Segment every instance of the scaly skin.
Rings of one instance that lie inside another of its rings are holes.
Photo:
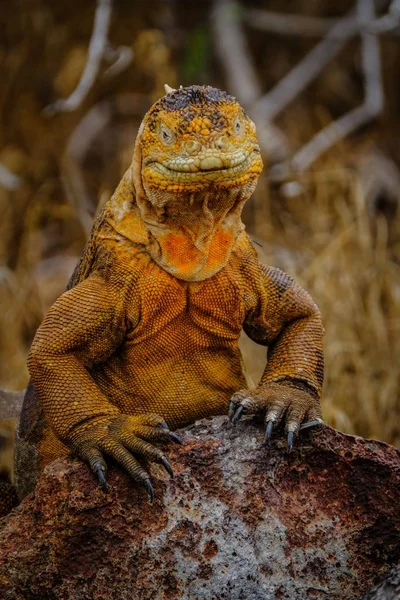
[[[242,414],[263,414],[266,420],[266,438],[280,421],[284,421],[290,447],[302,421],[321,421],[319,398],[323,380],[322,327],[319,312],[309,295],[278,269],[261,266],[241,221],[241,209],[255,188],[262,164],[254,125],[233,97],[213,88],[193,86],[171,92],[157,102],[145,116],[136,141],[133,162],[97,222],[67,291],[55,302],[37,333],[29,357],[29,368],[36,395],[31,392],[25,403],[20,436],[38,448],[39,469],[56,457],[72,451],[88,463],[106,488],[106,456],[113,456],[152,496],[151,482],[142,460],[161,462],[170,473],[169,463],[155,442],[178,441],[172,430],[208,416],[229,413],[235,422]],[[247,390],[238,340],[242,328],[254,341],[269,347],[268,364],[257,388]]]

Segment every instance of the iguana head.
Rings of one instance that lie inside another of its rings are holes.
[[[256,180],[262,169],[262,162],[254,125],[234,97],[223,91],[207,86],[191,86],[171,91],[154,104],[144,119],[141,134],[142,177],[147,188],[177,193],[182,192],[194,192],[213,187],[228,189],[239,187]]]
[[[144,118],[136,140],[132,166],[111,202],[113,217],[110,221],[116,231],[144,247],[158,265],[175,277],[187,281],[200,281],[212,276],[226,265],[244,226],[241,219],[243,205],[253,192],[263,165],[254,125],[234,98],[225,92],[208,86],[191,86],[170,91],[153,105]],[[132,193],[132,201],[126,199]]]

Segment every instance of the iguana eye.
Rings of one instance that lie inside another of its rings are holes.
[[[233,129],[236,136],[239,136],[243,134],[243,124],[239,116],[235,119],[233,126]]]
[[[168,128],[163,124],[160,131],[161,138],[164,144],[168,145],[172,144],[174,140],[174,136],[171,130]]]

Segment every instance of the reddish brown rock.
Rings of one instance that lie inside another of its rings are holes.
[[[137,489],[125,474],[115,466],[109,470],[110,492],[106,495],[99,489],[86,466],[77,461],[60,460],[49,466],[41,479],[35,492],[1,522],[0,563],[0,598],[10,600],[132,600],[212,599],[243,600],[307,599],[330,600],[359,599],[372,585],[379,581],[400,558],[400,452],[384,443],[343,435],[327,427],[319,436],[303,432],[292,454],[287,455],[283,442],[278,439],[267,448],[261,445],[262,433],[259,425],[247,422],[239,423],[234,430],[224,417],[199,422],[184,432],[184,445],[167,450],[177,477],[172,482],[158,466],[152,468],[156,499],[150,507],[143,489]]]

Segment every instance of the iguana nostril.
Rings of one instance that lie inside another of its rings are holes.
[[[215,144],[218,149],[223,150],[228,150],[230,146],[229,140],[228,140],[227,136],[221,136],[216,140]]]
[[[185,143],[185,150],[191,155],[196,153],[200,151],[201,145],[197,140],[190,140]]]

